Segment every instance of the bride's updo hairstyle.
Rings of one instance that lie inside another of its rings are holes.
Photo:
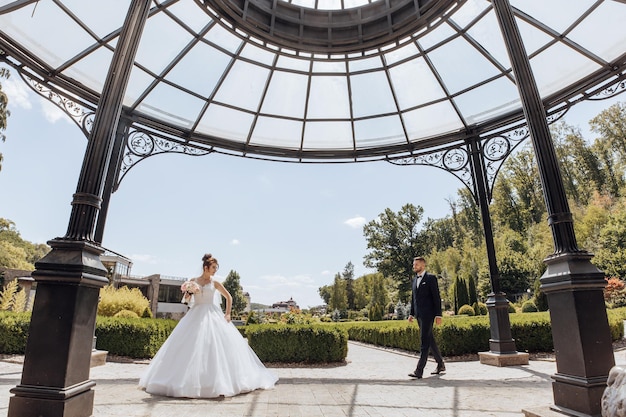
[[[202,257],[203,267],[207,267],[207,268],[214,264],[218,267],[216,268],[219,269],[219,264],[216,258],[214,257],[209,253],[207,253]]]

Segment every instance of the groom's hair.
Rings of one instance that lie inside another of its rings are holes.
[[[414,257],[414,262],[415,260],[422,261],[425,263],[426,261],[424,257],[422,256],[416,256],[418,257]]]

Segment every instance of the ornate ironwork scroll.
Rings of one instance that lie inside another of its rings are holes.
[[[154,134],[138,128],[133,127],[126,132],[124,149],[118,175],[114,187],[114,191],[118,189],[119,185],[128,171],[140,162],[151,156],[167,153],[176,153],[194,156],[204,156],[215,151],[212,149],[205,149],[198,146],[168,138],[161,137]]]
[[[587,99],[595,101],[602,100],[613,97],[626,91],[626,82],[623,73],[614,83],[606,87],[592,95],[588,96]]]
[[[466,144],[461,144],[456,147],[452,147],[438,150],[433,152],[426,152],[401,158],[387,160],[389,162],[396,165],[420,165],[431,166],[442,169],[449,172],[455,176],[468,187],[470,191],[474,194],[474,181],[469,163],[469,152]]]
[[[72,119],[82,131],[84,135],[88,138],[92,128],[96,110],[80,104],[62,94],[48,85],[44,84],[33,78],[26,76],[24,73],[20,72],[21,77],[32,90],[58,107]]]

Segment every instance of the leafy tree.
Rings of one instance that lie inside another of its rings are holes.
[[[529,145],[520,149],[513,155],[509,157],[502,167],[494,187],[491,208],[492,222],[496,230],[501,226],[509,228],[519,233],[524,233],[529,225],[544,221],[546,212],[540,179],[532,148]]]
[[[467,288],[467,284],[464,279],[457,277],[454,287],[455,289],[455,313],[458,313],[459,308],[465,305],[470,305],[470,302]]]
[[[29,270],[34,270],[34,263],[36,262],[49,252],[50,248],[44,244],[34,244],[21,238],[20,234],[17,230],[14,223],[8,219],[0,218],[0,267]]]
[[[327,286],[323,286],[318,289],[318,293],[326,305],[330,305],[331,291],[331,286],[325,285]]]
[[[466,280],[468,285],[468,292],[469,304],[473,306],[478,302],[477,294],[476,285],[475,281],[473,277],[469,276]]]
[[[534,284],[534,288],[533,299],[534,303],[539,311],[547,311],[549,308],[547,299],[547,295],[539,288],[541,284],[539,279],[537,279]]]
[[[600,160],[582,136],[580,130],[560,122],[551,127],[552,138],[555,142],[555,148],[559,162],[566,194],[571,202],[575,205],[587,204],[594,192],[602,190],[606,179],[601,166]]]
[[[609,195],[615,197],[623,195],[624,191],[625,181],[624,175],[626,168],[626,103],[618,103],[611,106],[607,109],[601,112],[589,122],[590,127],[592,132],[600,134],[600,138],[595,140],[592,148],[601,165],[604,182],[601,190],[603,194]]]
[[[626,205],[622,203],[615,207],[611,214],[607,223],[602,229],[599,237],[601,245],[597,252],[593,262],[609,276],[624,278],[626,277]]]
[[[530,262],[526,254],[527,251],[525,241],[522,235],[510,229],[499,230],[495,239],[496,251],[498,255],[498,267],[500,274],[500,280],[501,290],[508,295],[525,293],[530,288],[532,280],[532,262]]]
[[[13,269],[34,270],[34,265],[26,261],[27,255],[25,250],[12,244],[12,243],[0,240],[0,266]]]
[[[347,303],[346,284],[344,279],[342,279],[341,274],[337,273],[335,276],[333,285],[331,291],[330,303],[329,304],[330,309],[337,310],[341,312],[347,311]]]
[[[347,302],[347,308],[350,310],[356,310],[355,304],[354,281],[354,266],[350,261],[345,267],[342,276],[345,281]]]
[[[226,289],[232,296],[232,315],[237,316],[244,311],[247,306],[247,301],[244,296],[242,288],[240,282],[240,276],[235,270],[231,270],[224,281],[223,280],[223,285]],[[226,307],[223,302],[222,308],[224,311]]]
[[[8,117],[10,116],[10,112],[8,109],[8,97],[2,89],[2,85],[0,83],[0,139],[3,143],[7,137],[3,133],[7,127]],[[9,79],[10,73],[7,68],[0,68],[0,78]],[[0,152],[0,172],[2,167],[3,156]]]
[[[366,224],[363,229],[367,244],[367,249],[371,250],[364,258],[365,266],[375,268],[385,276],[391,278],[396,282],[400,300],[406,302],[410,296],[413,257],[429,253],[425,237],[418,229],[423,215],[423,207],[405,204],[397,214],[388,208],[375,219]]]
[[[355,296],[354,303],[355,301],[355,310],[361,310],[367,307],[370,301],[371,295],[371,283],[375,279],[379,279],[374,276],[380,276],[379,280],[383,278],[381,274],[368,274],[363,276],[356,279],[353,285],[354,292]]]

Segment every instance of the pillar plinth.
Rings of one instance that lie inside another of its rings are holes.
[[[26,349],[21,381],[19,385],[11,389],[8,417],[37,417],[44,416],[87,417],[92,415],[95,382],[89,380],[92,347],[100,288],[107,284],[106,271],[99,258],[103,250],[98,246],[86,242],[57,239],[49,242],[53,250],[35,265],[37,269],[31,274],[37,282],[37,286]]]

